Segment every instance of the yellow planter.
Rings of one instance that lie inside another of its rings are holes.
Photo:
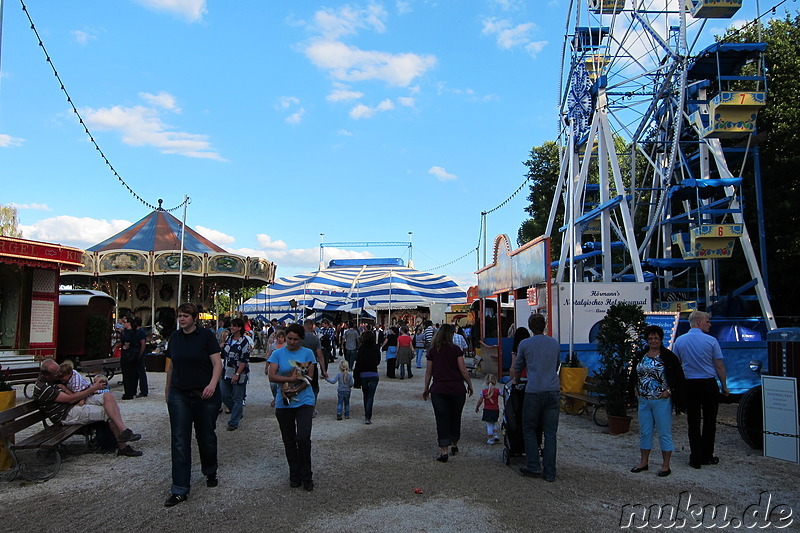
[[[11,409],[16,406],[16,391],[12,390],[13,391],[0,391],[0,411]],[[4,442],[0,442],[0,470],[7,470],[13,466],[13,461],[9,451],[6,448]]]
[[[583,393],[585,380],[588,374],[588,368],[582,367],[566,367],[562,366],[559,373],[560,388],[562,392]],[[573,399],[569,399],[568,401],[562,402],[563,406],[563,410],[569,414],[579,414],[585,406],[585,402]]]

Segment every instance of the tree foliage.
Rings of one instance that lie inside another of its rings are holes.
[[[523,222],[518,231],[517,242],[521,245],[543,235],[545,231],[553,198],[556,193],[559,171],[559,150],[557,144],[552,141],[548,141],[543,144],[532,148],[528,159],[524,163],[528,169],[527,176],[530,181],[530,193],[527,199],[530,203],[524,210],[530,217]],[[557,257],[560,240],[553,238],[551,252],[553,257]],[[563,225],[563,212],[558,212],[556,216],[556,227]]]
[[[18,222],[17,209],[12,205],[0,205],[0,236],[20,238],[22,237],[22,233],[18,227]]]

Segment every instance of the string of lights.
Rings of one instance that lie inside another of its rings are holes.
[[[133,190],[117,171],[107,157],[93,136],[73,101],[48,52],[36,27],[29,12],[24,0],[20,0],[21,7],[27,18],[30,24],[31,29],[35,35],[39,46],[45,55],[45,59],[51,68],[69,105],[83,128],[90,141],[102,159],[117,179],[128,191],[134,198],[151,210],[155,210],[159,209],[169,212],[175,211],[183,207],[187,200],[185,200],[175,207],[168,209],[157,207],[145,200]]]
[[[490,214],[498,210],[503,207],[519,193],[524,187],[528,182],[530,178],[526,176],[525,180],[522,183],[509,197],[500,204],[490,210],[483,212],[486,214]]]
[[[477,246],[469,251],[465,254],[447,263],[440,265],[436,267],[427,269],[429,271],[437,270],[449,266],[462,260],[468,257],[474,253],[477,253],[479,249]]]
[[[718,42],[723,43],[729,42],[729,40],[737,36],[751,26],[757,23],[764,17],[771,13],[772,14],[776,14],[777,8],[784,4],[788,2],[788,0],[781,0],[781,1],[765,11],[757,17],[743,25],[727,36]],[[795,0],[791,0],[794,2]]]

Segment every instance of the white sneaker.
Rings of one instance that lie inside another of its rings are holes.
[[[487,440],[487,444],[492,445],[496,443],[497,441],[493,438],[491,438]]]

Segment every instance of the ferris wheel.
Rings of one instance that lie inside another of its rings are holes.
[[[664,311],[684,311],[703,306],[708,307],[724,299],[719,287],[719,261],[742,253],[753,281],[736,291],[754,293],[770,329],[776,328],[762,275],[742,214],[741,189],[743,174],[755,174],[753,151],[758,110],[766,103],[765,77],[759,63],[765,44],[716,44],[706,28],[709,19],[732,18],[742,5],[742,0],[571,0],[562,52],[559,110],[559,144],[562,150],[558,188],[551,207],[546,235],[562,242],[555,281],[652,281],[657,290],[655,308]],[[555,226],[559,212],[564,217],[560,227]]]

